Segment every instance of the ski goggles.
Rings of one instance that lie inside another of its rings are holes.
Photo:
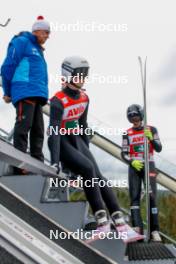
[[[89,68],[90,67],[81,67],[79,68],[75,68],[72,73],[73,78],[75,76],[76,76],[80,78],[82,78],[80,77],[84,78],[88,76]]]
[[[128,116],[130,121],[132,122],[136,122],[141,121],[141,118],[139,114],[135,113],[133,114],[129,114]]]

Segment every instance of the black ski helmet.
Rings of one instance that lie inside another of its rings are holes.
[[[131,117],[135,116],[139,116],[141,121],[142,121],[144,117],[144,113],[143,109],[140,105],[136,104],[134,104],[130,105],[127,109],[127,118],[129,121],[130,123],[131,121]]]

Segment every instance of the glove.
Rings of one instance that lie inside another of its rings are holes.
[[[144,129],[144,134],[150,141],[154,139],[153,138],[152,132],[148,129]]]
[[[133,160],[131,163],[132,167],[134,167],[137,171],[141,171],[143,169],[144,165],[141,161],[137,160]]]

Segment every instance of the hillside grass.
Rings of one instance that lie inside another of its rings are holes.
[[[159,211],[159,216],[160,230],[167,235],[176,240],[176,195],[172,194],[171,192],[165,191],[158,191],[157,200],[158,207]],[[129,210],[130,201],[128,191],[128,189],[119,189],[115,188],[114,191],[118,199],[120,206],[124,208]],[[77,201],[84,200],[85,202],[86,198],[84,192],[83,192],[77,191],[79,192],[74,192],[70,197],[71,199],[69,200],[73,201]],[[145,196],[141,202],[141,214],[144,221],[145,221],[146,217],[145,202]]]

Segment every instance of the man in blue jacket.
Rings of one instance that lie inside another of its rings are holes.
[[[44,126],[42,110],[42,106],[47,103],[48,95],[48,80],[47,65],[43,53],[44,49],[42,45],[45,43],[49,36],[50,32],[50,25],[41,15],[32,26],[32,33],[28,32],[22,32],[12,38],[8,46],[7,55],[1,68],[2,81],[4,93],[4,97],[3,98],[6,103],[12,102],[16,109],[16,120],[14,130],[14,147],[24,152],[27,152],[28,140],[28,135],[30,132],[30,150],[31,156],[43,161],[44,157],[42,152],[44,136]],[[17,174],[22,171],[17,170]]]

